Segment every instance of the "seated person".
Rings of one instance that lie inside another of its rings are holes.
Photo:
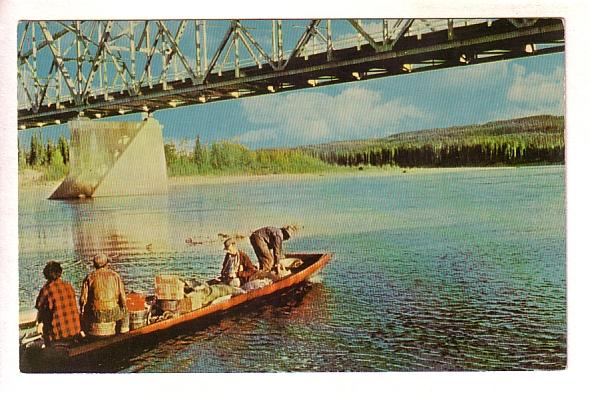
[[[238,287],[249,281],[264,278],[269,278],[274,281],[279,280],[277,276],[271,273],[258,270],[252,263],[249,257],[244,251],[238,249],[234,238],[229,238],[224,243],[224,247],[226,254],[222,267],[221,274],[221,281],[225,284]]]
[[[80,334],[81,329],[75,292],[71,284],[61,279],[62,269],[59,263],[55,261],[49,261],[43,270],[43,273],[47,281],[42,287],[36,300],[36,307],[38,311],[37,320],[37,332],[42,334],[45,344],[50,345],[60,342],[64,343],[74,338]]]
[[[94,257],[93,262],[95,270],[87,275],[83,282],[80,300],[80,309],[82,313],[82,324],[84,329],[88,329],[91,323],[120,322],[125,318],[126,310],[126,296],[123,282],[119,274],[109,267],[107,255],[99,254]]]

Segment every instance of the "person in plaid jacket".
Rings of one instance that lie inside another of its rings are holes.
[[[37,331],[42,334],[46,345],[61,341],[66,341],[79,335],[81,330],[80,323],[80,319],[75,292],[71,284],[61,279],[62,271],[61,265],[57,262],[53,261],[49,261],[44,268],[43,273],[47,281],[42,287],[36,300],[36,307],[38,311],[37,318]]]

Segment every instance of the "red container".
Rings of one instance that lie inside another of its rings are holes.
[[[132,312],[133,311],[141,311],[145,309],[145,296],[139,293],[133,292],[131,292],[131,293],[127,295],[126,302],[126,304],[128,311]]]

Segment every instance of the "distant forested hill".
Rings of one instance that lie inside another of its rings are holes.
[[[384,138],[337,142],[303,147],[299,149],[330,164],[351,166],[368,165],[382,166],[387,165],[394,165],[402,167],[441,167],[564,163],[564,116],[541,115],[474,125],[432,129],[395,134]]]

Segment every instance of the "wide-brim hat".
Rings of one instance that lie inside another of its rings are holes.
[[[293,225],[286,225],[280,228],[289,234],[289,236],[293,236],[294,233],[298,230],[297,226]]]
[[[224,241],[224,250],[229,250],[229,249],[232,245],[236,245],[236,240],[233,238],[229,238]]]

